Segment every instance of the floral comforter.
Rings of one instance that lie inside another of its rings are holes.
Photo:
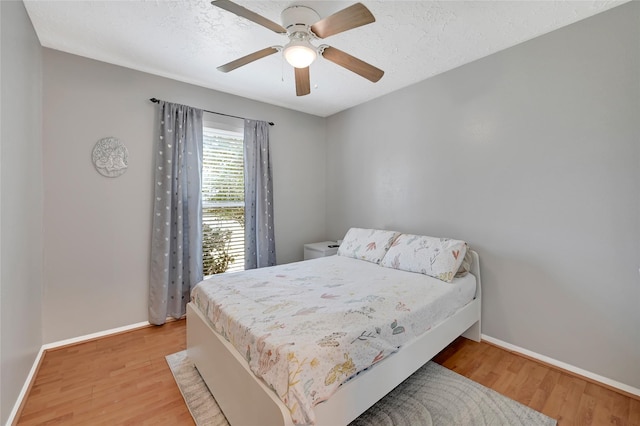
[[[475,292],[475,279],[472,275],[447,283],[425,275],[386,268],[370,262],[339,256],[331,256],[317,259],[236,273],[217,275],[198,284],[192,292],[192,299],[216,330],[232,343],[245,358],[253,372],[274,390],[288,408],[295,423],[314,424],[313,407],[331,396],[341,384],[358,372],[371,366],[393,353],[402,345],[436,325],[473,299]]]

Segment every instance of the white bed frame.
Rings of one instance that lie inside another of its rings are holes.
[[[481,282],[478,253],[471,251],[473,258],[471,271],[477,280],[476,298],[445,321],[404,346],[400,350],[341,386],[331,398],[315,407],[316,425],[346,425],[360,415],[461,335],[472,340],[480,341],[481,329]],[[293,425],[288,409],[272,390],[253,374],[243,356],[223,337],[216,332],[196,307],[189,303],[187,307],[187,344],[188,356],[194,363],[229,422],[232,426],[277,425]]]

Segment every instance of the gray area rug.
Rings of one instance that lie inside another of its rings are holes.
[[[556,421],[544,415],[433,362],[428,362],[381,400],[351,423],[350,426],[378,426],[481,425],[492,426],[497,425],[522,426],[543,425],[556,425]],[[187,357],[185,350],[165,357],[197,426],[225,426],[229,424],[194,366]]]

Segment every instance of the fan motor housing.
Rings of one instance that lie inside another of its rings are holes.
[[[282,11],[281,16],[283,27],[287,30],[287,34],[291,35],[297,32],[303,32],[311,34],[309,27],[320,20],[319,14],[314,10],[309,7],[300,5],[295,5],[287,8]]]

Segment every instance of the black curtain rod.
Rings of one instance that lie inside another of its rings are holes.
[[[203,111],[210,113],[224,116],[241,119],[245,120],[245,117],[242,117],[228,114],[217,112],[206,110],[203,109]],[[155,98],[150,98],[149,100],[154,103],[159,103],[160,101],[159,99]],[[269,122],[267,123],[271,126],[275,126],[273,122]]]

